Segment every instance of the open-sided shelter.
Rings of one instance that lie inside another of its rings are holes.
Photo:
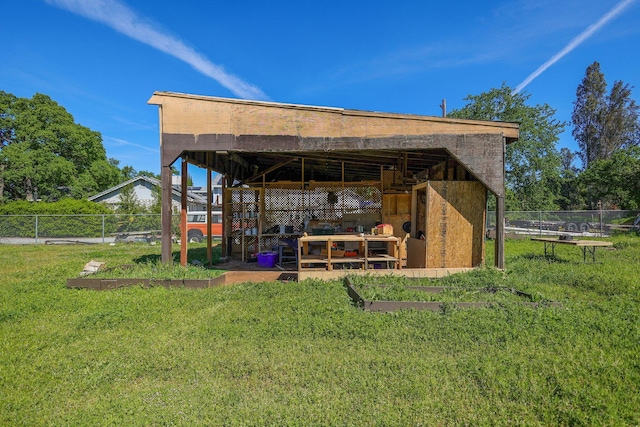
[[[211,171],[225,175],[223,197],[224,210],[223,249],[225,255],[243,258],[274,246],[274,240],[287,233],[295,234],[304,230],[313,235],[329,228],[343,232],[368,232],[374,223],[392,224],[396,236],[408,234],[405,268],[413,269],[474,267],[483,264],[487,194],[495,195],[497,209],[495,266],[504,268],[504,162],[506,145],[518,139],[517,124],[354,110],[202,96],[156,91],[148,103],[159,106],[163,200],[170,200],[172,165],[181,158],[185,186],[188,162],[207,169],[210,183]],[[171,208],[163,205],[162,261],[171,262]],[[182,263],[186,262],[186,239],[182,239]]]

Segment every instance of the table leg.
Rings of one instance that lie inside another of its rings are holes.
[[[596,253],[596,248],[595,246],[591,247],[584,246],[583,248],[582,246],[583,256],[583,262],[586,262],[586,257],[587,251],[591,254],[592,258],[592,262],[594,263],[596,262],[595,251]]]
[[[368,270],[369,266],[368,265],[368,242],[366,239],[364,242],[364,269],[367,270]]]
[[[554,242],[550,242],[544,241],[544,253],[546,258],[548,254],[547,247],[548,244],[551,245],[551,251],[552,257],[555,257],[555,244]]]

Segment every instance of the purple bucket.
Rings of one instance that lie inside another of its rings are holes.
[[[276,265],[278,258],[278,252],[261,252],[257,254],[257,262],[259,267],[264,268],[272,268]]]

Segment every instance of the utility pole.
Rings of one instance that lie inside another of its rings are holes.
[[[442,104],[440,104],[440,108],[442,109],[442,117],[445,118],[446,118],[447,114],[446,107],[446,99],[443,99],[442,102]]]

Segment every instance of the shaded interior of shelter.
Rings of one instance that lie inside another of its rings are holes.
[[[227,176],[232,183],[240,180],[245,184],[282,181],[297,182],[301,180],[329,182],[334,181],[340,182],[343,176],[345,182],[379,181],[381,177],[381,166],[385,170],[392,170],[398,172],[391,175],[393,188],[402,191],[411,191],[407,187],[421,179],[432,178],[466,180],[474,179],[469,171],[461,165],[447,150],[441,149],[405,151],[387,150],[337,151],[272,153],[268,152],[237,152],[213,153],[193,151],[186,151],[182,154],[189,162],[205,168],[209,167]],[[446,164],[449,174],[445,177],[443,172]]]
[[[427,196],[422,193],[411,194],[417,184],[427,181],[452,182],[472,182],[479,184],[462,191],[480,193],[480,198],[475,197],[471,209],[476,211],[474,226],[476,243],[470,242],[463,256],[471,260],[462,263],[464,267],[479,266],[484,260],[482,242],[487,190],[477,180],[471,172],[445,149],[398,152],[389,150],[362,151],[267,153],[223,153],[183,152],[182,157],[191,163],[221,171],[230,177],[226,194],[227,204],[239,201],[232,187],[261,188],[272,207],[277,199],[286,200],[280,207],[293,206],[291,211],[280,216],[290,217],[290,225],[295,232],[311,232],[312,226],[302,228],[303,216],[309,214],[320,223],[342,222],[342,232],[353,231],[344,227],[344,218],[354,215],[361,218],[367,232],[374,223],[393,223],[395,236],[402,237],[399,263],[404,267],[433,268],[460,267],[452,261],[445,262],[444,258],[433,263],[407,263],[407,237],[426,236],[425,228],[415,224],[426,222],[426,207],[421,208]],[[330,209],[328,215],[325,208],[320,213],[309,207],[302,213],[297,208],[295,199],[317,197],[327,201],[333,191],[342,192],[351,191],[355,194],[367,195],[368,207],[349,205]],[[239,254],[233,247],[233,229],[226,238],[225,254],[229,260],[215,267],[231,271],[260,271],[266,267],[258,265],[248,254]],[[278,246],[278,239],[263,237],[259,250],[283,251]],[[422,201],[414,211],[413,234],[402,226],[411,221],[411,198],[417,195]],[[296,262],[280,260],[272,271],[298,271]],[[338,268],[359,268],[345,260]],[[262,233],[270,226],[263,217]],[[403,208],[399,208],[401,198],[406,201]],[[440,229],[433,233],[443,235],[446,231]],[[446,252],[447,248],[441,243],[441,251]],[[290,253],[296,247],[284,249]],[[464,208],[454,207],[459,213]],[[420,250],[414,243],[413,251]],[[452,247],[449,251],[460,250]],[[253,246],[250,251],[257,252]],[[226,212],[228,218],[232,213]]]

